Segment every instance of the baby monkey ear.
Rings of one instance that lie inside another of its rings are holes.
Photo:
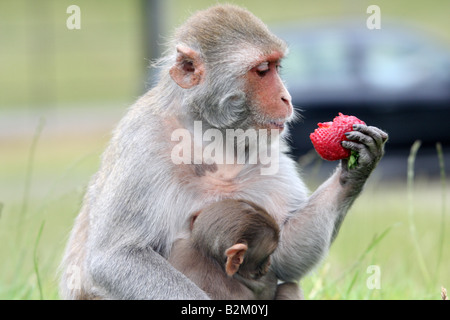
[[[243,262],[245,253],[247,252],[248,247],[246,244],[240,243],[236,243],[238,244],[235,244],[231,247],[227,249],[225,253],[227,257],[227,259],[225,269],[228,276],[232,276],[238,271],[240,266]]]
[[[204,65],[200,55],[198,52],[188,47],[180,44],[177,48],[177,56],[175,64],[171,68],[169,72],[172,79],[181,87],[185,89],[189,89],[202,82],[204,77]]]
[[[191,215],[190,224],[190,229],[192,232],[193,226],[194,228],[194,223],[197,218],[201,212],[201,210],[200,210],[196,212]]]

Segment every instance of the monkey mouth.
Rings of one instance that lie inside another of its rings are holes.
[[[253,117],[253,127],[257,129],[257,128],[262,129],[269,129],[267,130],[274,129],[279,130],[280,132],[284,130],[287,122],[291,119],[287,118],[279,117],[276,118],[268,117],[261,117],[260,115],[256,115],[258,116]]]
[[[263,125],[269,129],[279,129],[277,130],[283,131],[285,126],[285,122],[283,121],[269,120]]]

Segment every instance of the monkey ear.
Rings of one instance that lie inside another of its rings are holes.
[[[243,262],[244,258],[244,256],[248,248],[249,247],[245,244],[241,243],[236,243],[238,244],[235,244],[231,247],[227,249],[225,253],[227,257],[226,265],[225,267],[227,275],[232,276],[238,271],[240,266]]]
[[[194,223],[197,218],[201,212],[201,210],[198,211],[191,215],[190,226],[190,230],[192,230],[194,226]]]
[[[172,79],[181,87],[185,89],[189,89],[203,81],[204,73],[204,65],[199,53],[192,49],[186,46],[181,45],[177,47],[177,56],[175,64],[171,68],[169,72]]]

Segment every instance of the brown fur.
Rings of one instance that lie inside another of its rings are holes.
[[[269,264],[260,265],[260,260],[270,256],[275,249],[278,242],[279,232],[278,226],[273,219],[264,209],[250,202],[241,200],[224,200],[205,207],[194,215],[192,234],[188,239],[181,239],[175,242],[168,260],[173,265],[179,270],[186,275],[213,299],[234,299],[238,300],[259,299],[274,299],[277,283],[276,276],[268,270]],[[225,271],[226,250],[237,243],[243,243],[248,244],[248,250],[245,254],[244,260],[236,274],[229,277]]]

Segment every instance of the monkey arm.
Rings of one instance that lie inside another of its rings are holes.
[[[174,268],[160,252],[166,252],[171,245],[169,227],[160,219],[171,216],[170,212],[164,210],[156,197],[151,193],[139,196],[135,193],[117,189],[114,201],[104,201],[103,197],[92,206],[91,219],[92,226],[88,238],[86,264],[88,274],[92,281],[94,294],[97,290],[100,296],[109,299],[173,299],[210,299],[203,291],[183,274]],[[146,207],[147,196],[153,206],[144,210],[136,209]],[[131,201],[124,194],[134,194],[135,198]],[[150,179],[143,179],[142,183],[147,184]],[[136,188],[142,190],[143,186],[141,185]],[[120,187],[127,184],[120,182]],[[166,199],[164,197],[160,197],[162,202]]]
[[[326,253],[330,245],[334,239],[347,212],[356,198],[360,193],[368,177],[384,154],[384,145],[388,138],[387,134],[377,128],[358,125],[346,136],[351,140],[342,145],[359,153],[359,162],[355,169],[347,169],[347,160],[343,160],[333,175],[318,188],[298,211],[287,219],[281,227],[280,244],[274,254],[273,269],[282,281],[295,281],[299,279],[314,267]]]
[[[353,201],[354,197],[345,199],[345,191],[340,182],[341,169],[339,167],[335,173],[316,190],[308,199],[305,205],[281,225],[280,242],[278,248],[274,253],[272,266],[279,279],[285,281],[297,281],[313,268],[322,258],[326,254],[333,239],[348,209]]]
[[[85,264],[87,273],[93,285],[92,291],[105,299],[208,299],[207,295],[189,279],[171,265],[165,257],[172,244],[174,231],[187,218],[179,212],[190,212],[186,205],[191,196],[179,191],[171,179],[170,169],[165,171],[162,160],[154,158],[153,153],[143,155],[137,152],[121,152],[118,160],[110,152],[116,147],[113,143],[104,154],[105,164],[92,183],[87,196],[89,200],[89,234],[85,247],[87,251]],[[179,200],[184,205],[185,211],[175,205]],[[134,149],[143,150],[141,145],[133,145]],[[146,139],[138,139],[138,143],[147,143]],[[163,195],[160,190],[165,190]]]
[[[119,299],[129,299],[133,300],[146,299],[165,299],[172,300],[197,299],[206,300],[210,298],[190,280],[180,272],[171,266],[167,260],[151,249],[122,246],[113,250],[101,252],[98,250],[92,253],[89,266],[88,267],[94,283],[101,295],[104,294],[106,298]]]

